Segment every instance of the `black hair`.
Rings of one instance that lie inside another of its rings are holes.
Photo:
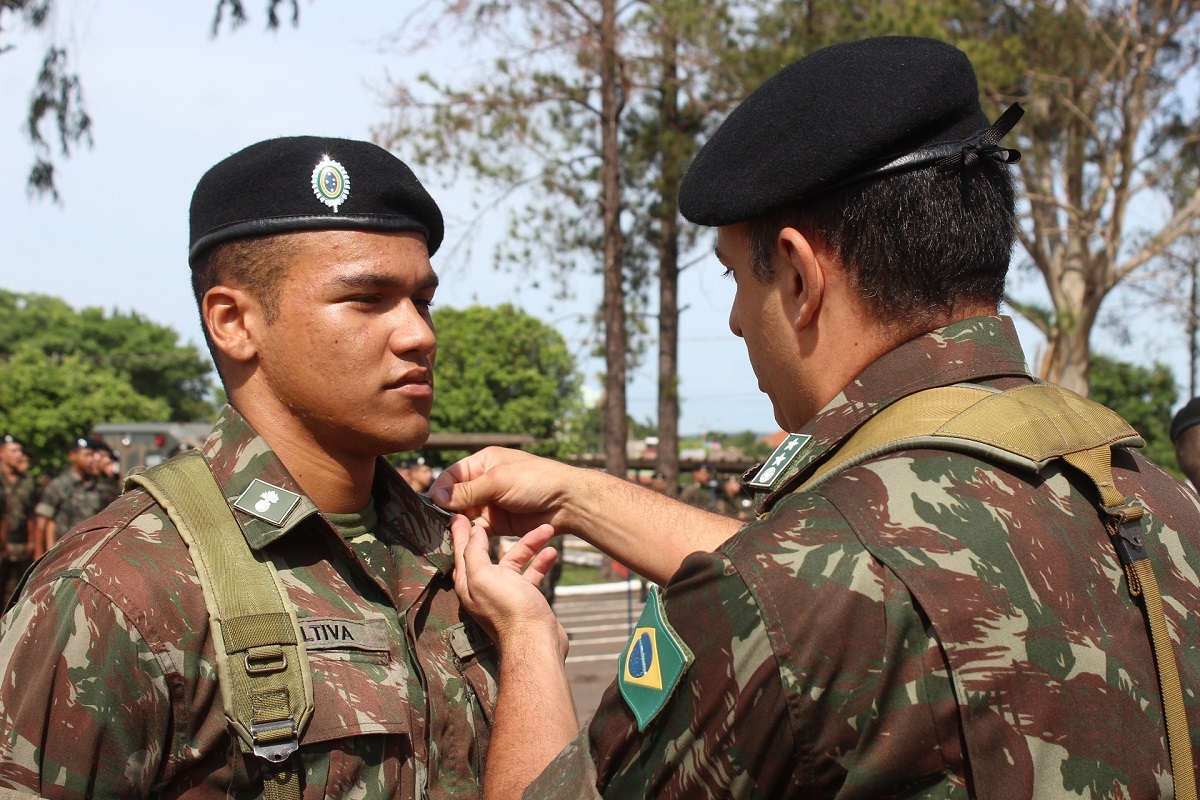
[[[963,305],[985,303],[996,307],[1002,297],[1016,230],[1014,179],[1005,166],[985,157],[968,166],[934,166],[849,185],[785,207],[748,223],[753,275],[764,284],[774,279],[774,260],[779,232],[788,226],[820,240],[848,271],[857,291],[885,324],[915,328],[940,319]]]

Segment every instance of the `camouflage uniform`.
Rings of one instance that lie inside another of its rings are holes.
[[[6,603],[19,579],[31,561],[28,523],[37,501],[37,485],[30,474],[21,475],[11,482],[0,472],[0,501],[6,526],[6,550],[3,561],[0,565],[0,609]]]
[[[15,606],[0,624],[0,675],[21,677],[3,682],[0,699],[0,784],[27,787],[49,798],[116,797],[255,797],[263,790],[255,758],[239,752],[224,718],[206,607],[188,551],[165,512],[138,488],[74,531],[34,567]],[[304,495],[280,527],[234,510],[249,545],[271,557],[296,609],[313,673],[315,712],[300,742],[306,798],[478,797],[496,687],[490,641],[461,611],[450,578],[453,561],[444,514],[416,495],[381,460],[373,493],[378,521],[373,533],[343,540]],[[299,487],[267,445],[234,410],[226,408],[203,452],[226,495],[235,500],[255,478],[299,494]]]
[[[47,484],[35,509],[38,515],[51,519],[55,522],[57,535],[60,539],[72,528],[100,512],[106,505],[106,494],[95,476],[82,477],[69,466]]]
[[[591,721],[527,791],[529,797],[605,797],[708,798],[743,797],[1159,797],[1173,793],[1158,683],[1143,613],[1131,598],[1087,478],[1053,464],[1037,479],[966,455],[934,450],[902,450],[849,469],[810,492],[790,492],[811,466],[876,412],[903,395],[941,385],[973,381],[1002,389],[1030,382],[1012,325],[1001,317],[966,320],[904,344],[868,367],[802,430],[814,439],[792,468],[797,474],[763,502],[765,512],[715,553],[689,556],[665,590],[666,617],[697,657],[656,717],[639,733],[634,716],[612,686]],[[1149,506],[1149,548],[1176,648],[1193,741],[1200,746],[1200,515],[1194,494],[1141,457],[1119,452],[1114,458],[1117,487]]]

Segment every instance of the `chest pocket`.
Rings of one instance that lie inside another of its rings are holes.
[[[478,625],[472,621],[468,620],[448,628],[443,635],[454,654],[459,672],[464,682],[479,704],[489,727],[498,689],[496,678],[498,668],[494,644]]]
[[[301,741],[301,745],[369,734],[409,734],[411,707],[409,696],[410,682],[414,677],[389,636],[387,621],[382,617],[368,617],[363,619],[302,617],[298,620],[302,639],[313,675],[314,709],[312,720]]]

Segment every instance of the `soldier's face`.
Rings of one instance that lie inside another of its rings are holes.
[[[6,443],[0,446],[0,462],[12,470],[17,470],[21,459],[24,454],[22,446],[14,443]]]
[[[296,235],[304,237],[299,255],[290,263],[280,294],[276,320],[258,332],[258,367],[281,407],[327,452],[377,455],[418,447],[427,440],[433,393],[433,368],[436,346],[430,311],[437,283],[422,234],[390,234],[350,231],[324,231]]]
[[[68,458],[74,469],[81,475],[94,475],[93,463],[94,459],[94,455],[92,449],[83,448],[69,452]]]
[[[796,431],[812,416],[803,404],[796,402],[804,397],[799,372],[802,355],[799,351],[795,332],[787,316],[782,281],[778,275],[768,283],[761,282],[753,275],[750,242],[745,223],[718,228],[717,257],[727,267],[737,286],[729,318],[731,332],[743,339],[760,389],[771,399],[776,420],[784,430]]]

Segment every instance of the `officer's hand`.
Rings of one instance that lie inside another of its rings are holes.
[[[564,659],[567,652],[567,636],[538,587],[554,563],[558,555],[554,549],[544,547],[555,532],[550,525],[542,525],[527,533],[494,565],[488,553],[488,532],[483,525],[474,525],[462,515],[455,515],[450,524],[455,556],[454,587],[462,604],[503,652],[509,646],[520,646],[520,640],[539,635],[553,637]]]
[[[585,471],[517,450],[489,447],[458,462],[444,470],[429,490],[429,498],[442,507],[484,520],[492,534],[521,536],[542,524],[551,524],[562,533],[572,530],[566,516],[566,503],[573,491],[573,485]]]

